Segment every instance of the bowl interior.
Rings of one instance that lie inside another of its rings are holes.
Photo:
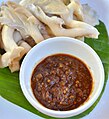
[[[96,53],[87,45],[81,41],[76,40],[72,38],[62,37],[54,37],[56,38],[51,38],[38,44],[38,45],[33,48],[32,49],[26,56],[23,61],[20,72],[20,83],[24,94],[30,103],[37,109],[42,112],[51,116],[58,117],[64,117],[73,116],[78,114],[82,112],[91,106],[98,97],[103,87],[104,81],[104,72],[103,67],[101,61]],[[66,111],[66,113],[63,112],[65,111],[56,111],[48,109],[44,107],[40,104],[38,102],[35,98],[32,92],[30,83],[32,72],[36,65],[42,60],[46,57],[53,54],[57,54],[60,53],[69,54],[75,56],[83,61],[89,67],[93,77],[94,81],[94,87],[92,92],[87,102],[83,105],[76,109],[70,111]]]

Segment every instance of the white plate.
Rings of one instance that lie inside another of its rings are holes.
[[[25,110],[22,108],[20,108],[20,107],[13,104],[0,97],[0,119],[42,119],[42,118],[30,112]],[[107,84],[105,90],[102,97],[100,101],[94,109],[90,114],[82,118],[83,119],[109,119],[109,92],[108,94],[109,90],[109,81],[108,79]],[[98,16],[99,14],[101,20],[105,23],[108,30],[108,34],[109,32],[109,17],[108,12],[109,14],[109,0],[80,0],[84,3],[86,3],[86,2],[94,8],[98,13]],[[1,3],[3,0],[0,0]],[[7,0],[4,0],[5,1]]]

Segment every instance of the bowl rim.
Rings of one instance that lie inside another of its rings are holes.
[[[61,117],[59,118],[66,117],[75,116],[83,112],[88,109],[91,105],[93,105],[95,101],[96,101],[100,94],[103,88],[104,82],[104,68],[100,59],[96,52],[88,45],[85,43],[74,38],[66,37],[52,37],[54,38],[50,38],[41,42],[35,46],[28,52],[23,61],[21,67],[19,75],[20,75],[20,85],[24,95],[28,101],[29,101],[31,105],[41,112],[47,115],[54,117]],[[92,99],[89,100],[91,101],[86,101],[88,102],[75,109],[66,111],[58,111],[49,109],[43,106],[39,103],[40,104],[36,104],[36,103],[28,93],[28,91],[27,91],[23,78],[24,80],[24,76],[23,76],[26,63],[27,63],[27,60],[34,51],[35,49],[36,51],[39,47],[43,47],[42,46],[50,43],[54,41],[55,42],[62,41],[63,43],[63,41],[75,43],[80,44],[85,48],[91,52],[99,63],[99,67],[100,67],[101,74],[100,74],[102,78],[101,78],[99,86],[95,94]]]

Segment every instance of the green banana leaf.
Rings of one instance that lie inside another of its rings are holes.
[[[21,90],[19,80],[19,72],[11,73],[9,69],[7,68],[3,68],[5,69],[0,69],[0,96],[1,96],[5,99],[25,109],[35,114],[40,116],[41,117],[49,119],[57,119],[52,117],[43,114],[30,105],[29,103],[24,96]],[[96,101],[89,109],[82,113],[76,116],[68,118],[66,119],[77,119],[87,115],[91,112],[98,103],[105,89],[106,83],[108,79],[109,67],[109,40],[107,32],[105,26],[101,21],[100,24],[97,26],[96,27],[99,31],[100,33],[99,38],[97,40],[95,39],[86,38],[85,40],[85,44],[86,43],[92,47],[97,53],[100,57],[104,66],[105,72],[105,81],[103,89],[100,96],[99,97]]]

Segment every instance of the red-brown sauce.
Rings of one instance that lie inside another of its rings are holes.
[[[59,110],[64,111],[74,109],[78,107],[84,103],[88,98],[91,92],[93,83],[93,79],[91,74],[89,70],[85,64],[79,59],[73,56],[72,56],[65,54],[54,54],[56,55],[49,56],[39,63],[35,68],[32,75],[31,81],[31,85],[33,93],[37,100],[44,106],[50,109],[55,110]]]

